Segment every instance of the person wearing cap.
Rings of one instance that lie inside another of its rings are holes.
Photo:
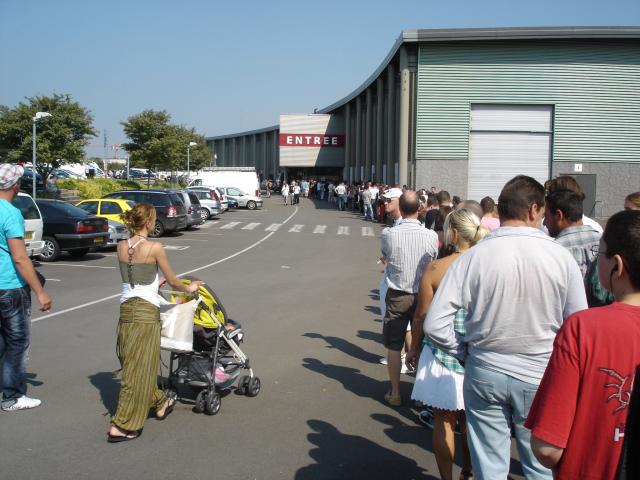
[[[12,411],[34,408],[41,404],[40,400],[26,396],[26,386],[25,367],[30,338],[31,289],[36,294],[42,311],[49,311],[52,306],[52,300],[42,287],[26,250],[24,239],[24,220],[20,211],[11,203],[19,191],[21,177],[24,173],[23,166],[0,163],[0,356],[2,367],[2,391],[1,410]]]

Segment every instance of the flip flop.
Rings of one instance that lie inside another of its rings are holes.
[[[137,438],[142,435],[142,430],[130,432],[124,435],[113,435],[110,433],[108,433],[107,443],[118,443],[133,440]]]
[[[171,414],[174,409],[176,402],[175,398],[172,402],[172,400],[168,400],[168,404],[163,415],[160,415],[162,416],[156,414],[156,419],[160,421],[164,420]]]

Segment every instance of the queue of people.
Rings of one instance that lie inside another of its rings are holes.
[[[518,175],[504,186],[497,203],[488,197],[478,202],[454,198],[447,192],[399,190],[400,215],[381,234],[382,259],[385,264],[381,293],[386,282],[383,339],[388,352],[389,390],[383,400],[394,408],[406,402],[398,388],[400,349],[407,348],[405,365],[417,372],[411,398],[433,411],[433,446],[441,479],[452,479],[456,427],[461,433],[462,462],[461,479],[506,479],[509,473],[512,431],[515,439],[525,478],[607,479],[639,462],[622,444],[638,424],[629,411],[640,407],[631,402],[635,376],[640,365],[640,212],[635,209],[640,193],[625,198],[625,211],[612,215],[604,230],[583,214],[583,192],[572,177],[561,176],[542,185],[533,178]],[[394,210],[391,188],[379,195],[390,212]],[[405,337],[406,326],[411,325],[411,333]]]

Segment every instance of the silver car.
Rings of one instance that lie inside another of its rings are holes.
[[[254,210],[257,208],[262,208],[263,204],[263,199],[260,197],[254,195],[248,194],[235,187],[222,187],[227,197],[231,198],[237,202],[238,207],[245,207],[250,210]]]
[[[201,213],[203,220],[208,220],[209,218],[220,214],[222,210],[220,201],[216,199],[216,193],[212,188],[206,187],[189,187],[188,190],[197,196],[200,202],[202,208]]]
[[[116,246],[119,241],[122,240],[128,239],[130,235],[127,227],[123,223],[108,219],[109,230],[109,237],[103,247],[103,248]]]

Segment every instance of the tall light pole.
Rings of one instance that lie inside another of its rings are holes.
[[[195,142],[189,142],[188,146],[187,147],[187,171],[188,169],[187,176],[187,184],[188,184],[190,177],[190,149],[192,146],[196,146],[198,144]]]
[[[36,198],[37,173],[36,164],[36,123],[39,119],[52,116],[49,112],[37,112],[33,118],[32,145],[32,194],[34,201]]]

